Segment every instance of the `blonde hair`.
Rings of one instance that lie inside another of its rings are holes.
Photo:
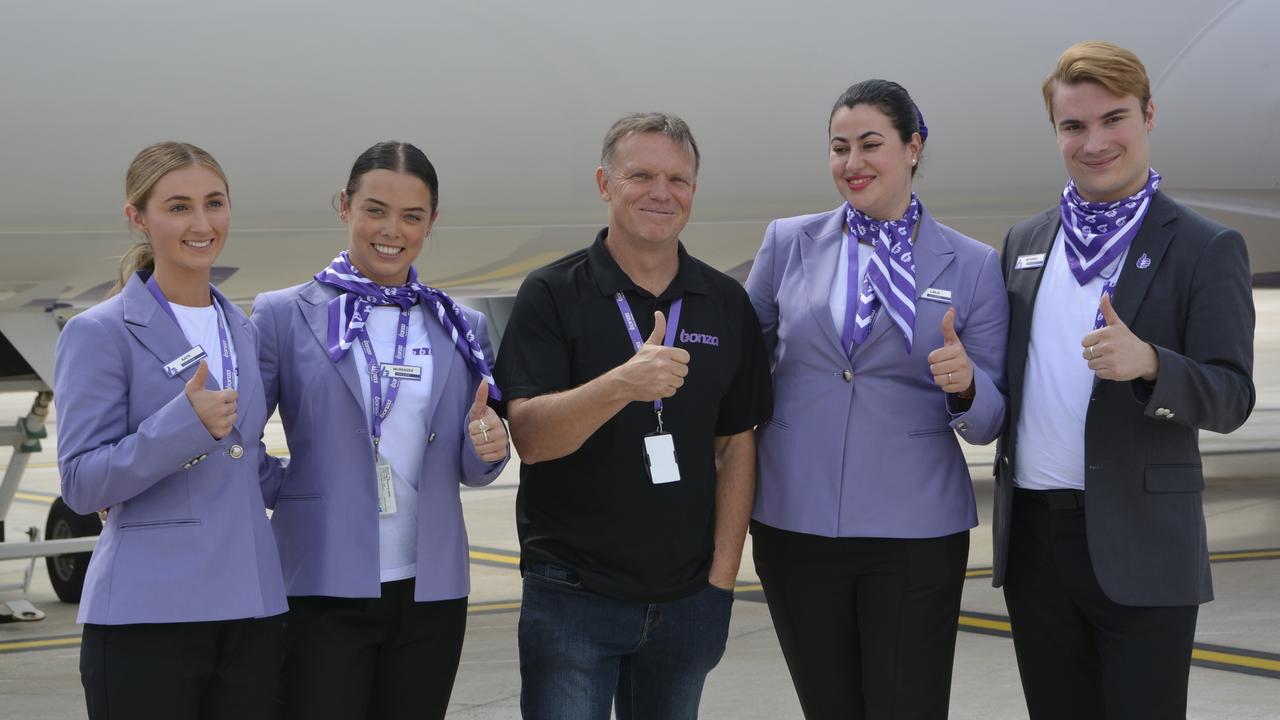
[[[194,165],[200,165],[214,172],[222,181],[229,191],[229,184],[220,165],[208,152],[192,144],[172,141],[165,141],[148,146],[138,153],[129,166],[125,180],[125,191],[126,201],[140,212],[144,211],[152,190],[162,177],[174,170]],[[118,293],[138,270],[154,270],[154,252],[148,239],[144,238],[129,249],[121,258],[117,282],[110,294]]]
[[[1052,123],[1053,119],[1052,98],[1059,84],[1073,85],[1086,82],[1097,83],[1113,94],[1120,97],[1131,95],[1139,99],[1142,115],[1146,118],[1148,104],[1151,98],[1150,82],[1144,65],[1134,53],[1117,45],[1103,41],[1084,41],[1071,46],[1060,57],[1054,72],[1045,78],[1042,89],[1045,105]]]

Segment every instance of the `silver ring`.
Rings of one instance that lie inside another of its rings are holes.
[[[952,372],[948,372],[947,375],[947,385],[952,384]]]
[[[482,417],[481,419],[477,420],[478,428],[481,432],[483,437],[484,443],[489,441],[488,431],[490,428]]]

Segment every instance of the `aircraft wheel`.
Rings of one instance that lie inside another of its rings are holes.
[[[80,601],[91,552],[46,557],[46,565],[53,588],[59,600],[69,603],[76,603]],[[103,527],[97,514],[80,515],[71,510],[60,497],[55,499],[49,511],[45,531],[45,539],[64,539],[99,535]]]

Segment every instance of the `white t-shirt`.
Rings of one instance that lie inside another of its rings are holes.
[[[427,426],[433,376],[433,353],[426,323],[431,322],[420,304],[410,310],[406,356],[402,364],[422,367],[421,380],[401,380],[395,402],[390,414],[381,424],[380,454],[392,468],[397,509],[394,514],[379,518],[380,580],[386,582],[416,577],[417,490],[427,438]],[[399,328],[399,307],[374,307],[365,325],[379,363],[394,363],[395,338]],[[372,432],[370,382],[364,353],[357,342],[348,352],[348,362],[353,363],[360,381],[367,422]],[[389,387],[389,378],[381,378],[384,401]]]
[[[1060,228],[1044,269],[1034,308],[1023,386],[1023,397],[1017,430],[1017,449],[1014,472],[1016,486],[1032,490],[1085,489],[1085,424],[1095,376],[1083,356],[1082,339],[1093,330],[1103,287],[1106,281],[1122,269],[1128,251],[1083,286],[1078,283],[1068,266],[1063,232]]]
[[[191,346],[200,345],[205,352],[209,373],[221,389],[224,384],[224,371],[220,337],[218,330],[218,311],[214,304],[203,307],[192,307],[169,303],[181,329]],[[238,365],[234,343],[231,337],[230,328],[226,327],[227,340],[230,347],[233,377],[237,379],[236,386],[238,386]]]

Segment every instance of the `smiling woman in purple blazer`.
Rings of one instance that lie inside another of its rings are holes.
[[[101,718],[274,718],[282,653],[282,618],[287,606],[276,545],[268,524],[259,483],[259,437],[268,415],[258,370],[256,334],[244,314],[209,284],[211,268],[226,241],[230,223],[229,188],[223,171],[208,153],[187,143],[163,142],[140,151],[127,171],[125,213],[132,230],[144,237],[121,261],[121,292],[70,320],[58,338],[55,371],[62,498],[80,514],[108,508],[105,526],[90,563],[79,612],[84,627],[80,663],[90,720]]]
[[[438,216],[438,180],[434,167],[419,149],[407,143],[383,142],[360,154],[339,197],[339,217],[348,227],[348,248],[305,284],[258,297],[251,317],[261,336],[262,371],[269,409],[279,407],[291,455],[281,483],[273,472],[265,475],[264,494],[274,506],[272,525],[279,543],[290,602],[283,696],[284,715],[291,718],[444,718],[460,657],[466,622],[469,556],[458,485],[482,486],[494,480],[507,462],[508,446],[505,428],[486,400],[499,397],[489,372],[493,357],[484,316],[420,282],[413,264]]]
[[[911,190],[928,131],[922,114],[904,88],[886,80],[867,80],[852,86],[837,99],[829,119],[829,171],[845,203],[833,211],[772,221],[746,283],[774,363],[775,413],[758,431],[759,476],[752,525],[754,557],[782,648],[806,718],[942,718],[947,714],[957,620],[971,528],[977,523],[971,480],[956,435],[975,445],[992,442],[1001,430],[1005,414],[1004,367],[1008,309],[997,255],[992,249],[937,222]]]

